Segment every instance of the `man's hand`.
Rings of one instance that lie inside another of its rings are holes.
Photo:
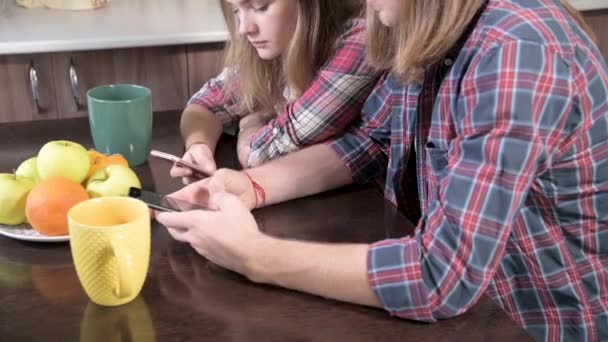
[[[200,254],[212,262],[230,270],[249,276],[250,272],[249,267],[256,257],[255,251],[260,250],[266,240],[272,239],[260,231],[252,214],[239,198],[231,194],[219,193],[210,198],[210,206],[216,210],[199,210],[175,213],[159,213],[155,219],[166,227],[174,239],[189,244]]]
[[[222,193],[228,193],[236,196],[250,210],[255,208],[256,200],[256,194],[250,179],[244,173],[227,169],[220,169],[211,177],[193,183],[168,196],[178,199],[183,200],[187,202],[199,204],[205,207],[209,207],[214,209],[213,204],[210,200],[215,194]]]

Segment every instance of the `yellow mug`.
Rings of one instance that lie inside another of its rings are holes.
[[[72,208],[68,213],[71,252],[79,280],[88,296],[94,303],[105,306],[118,306],[132,301],[139,293],[145,281],[148,269],[150,252],[150,214],[147,205],[139,200],[127,197],[100,197],[81,202]]]

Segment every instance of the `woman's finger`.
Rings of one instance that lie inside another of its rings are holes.
[[[193,175],[193,171],[189,168],[184,167],[180,166],[174,164],[170,171],[170,173],[171,177],[176,178],[184,177],[188,177]]]

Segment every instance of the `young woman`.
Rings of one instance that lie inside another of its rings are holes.
[[[317,143],[339,134],[358,117],[363,103],[373,87],[379,73],[365,62],[365,21],[361,18],[362,8],[360,0],[222,0],[221,4],[231,37],[227,52],[226,67],[222,74],[211,80],[190,100],[181,120],[181,129],[186,148],[185,159],[198,164],[210,172],[216,171],[213,153],[223,126],[238,122],[240,127],[238,152],[241,163],[251,166],[276,158],[310,144]],[[175,167],[171,172],[174,177],[191,175],[188,169]]]
[[[158,218],[176,239],[187,242],[213,262],[242,273],[254,281],[270,283],[351,302],[383,307],[397,317],[432,322],[463,314],[485,294],[493,298],[538,341],[608,341],[608,68],[577,14],[562,0],[368,0],[371,17],[369,36],[371,60],[380,67],[390,66],[394,71],[377,86],[363,108],[365,123],[328,145],[316,145],[244,173],[220,169],[214,178],[185,187],[176,196],[195,201],[204,193],[213,193],[211,204],[219,211],[161,214]],[[387,161],[382,153],[390,143],[386,196],[413,217],[419,209],[420,215],[415,235],[366,245],[336,245],[282,240],[261,233],[248,209],[258,204],[277,202],[374,176]],[[403,205],[415,192],[419,194],[418,209]]]

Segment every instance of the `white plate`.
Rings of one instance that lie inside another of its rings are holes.
[[[12,238],[25,241],[38,242],[62,242],[69,241],[69,235],[61,236],[46,236],[41,234],[32,228],[30,224],[25,224],[17,226],[8,226],[0,224],[0,235],[3,235]]]

